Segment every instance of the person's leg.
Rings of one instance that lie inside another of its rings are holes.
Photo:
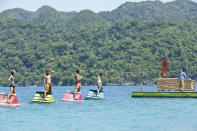
[[[82,84],[78,83],[76,85],[75,91],[73,97],[75,100],[75,97],[78,91],[79,93],[80,91],[81,85]]]
[[[184,80],[182,80],[182,89],[184,92]]]
[[[97,92],[97,96],[99,96],[100,87],[98,87]]]
[[[74,100],[77,92],[77,87],[74,92],[73,98]]]
[[[99,93],[101,88],[101,84],[99,83],[98,83],[97,96],[99,96]]]
[[[49,85],[47,84],[45,84],[45,88],[44,97],[44,101],[46,97],[46,96],[49,91]]]
[[[81,91],[80,90],[79,88],[76,88],[74,93],[73,98],[75,99],[77,92]]]
[[[15,87],[13,87],[13,94],[15,94]]]
[[[181,91],[182,87],[182,83],[180,79],[179,81],[179,91]]]
[[[103,88],[101,84],[101,86],[100,93],[102,91],[103,93]]]
[[[13,92],[13,87],[11,85],[10,90],[10,91],[8,95],[8,98],[9,100]]]
[[[52,92],[52,84],[49,84],[49,92],[53,93]]]
[[[79,83],[78,92],[80,92],[81,87],[81,83]]]
[[[78,84],[78,83],[76,83],[75,88],[74,95],[73,93],[73,98],[74,100],[77,92]]]

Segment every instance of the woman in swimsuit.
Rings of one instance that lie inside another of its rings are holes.
[[[10,81],[10,91],[8,95],[8,99],[10,99],[11,95],[14,94],[15,94],[15,87],[14,80],[14,76],[16,73],[16,71],[15,70],[11,70],[11,74],[9,78],[8,79],[9,83]]]

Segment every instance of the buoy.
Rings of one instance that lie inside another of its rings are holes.
[[[12,94],[9,100],[8,99],[8,94],[4,93],[0,93],[0,106],[9,106],[13,107],[20,106],[20,105],[16,96],[16,94]]]
[[[67,90],[64,96],[61,100],[62,101],[69,101],[78,102],[82,102],[83,100],[82,101],[82,96],[81,92],[77,92],[75,98],[73,98],[74,94],[74,92],[72,92],[68,90],[68,92]]]
[[[89,90],[89,92],[86,98],[84,99],[89,100],[96,99],[100,100],[104,99],[104,96],[103,91],[100,91],[98,95],[97,94],[97,90]]]
[[[167,76],[167,66],[168,60],[167,59],[163,59],[162,62],[162,72],[161,76]]]

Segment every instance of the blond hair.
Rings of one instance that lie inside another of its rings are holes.
[[[16,71],[15,70],[11,70],[10,72],[12,75],[16,74]]]

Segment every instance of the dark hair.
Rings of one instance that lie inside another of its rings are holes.
[[[99,74],[100,76],[104,74],[102,73],[101,71]]]
[[[81,71],[78,69],[77,68],[76,73],[79,73]]]
[[[46,75],[49,75],[49,70],[46,70]]]

